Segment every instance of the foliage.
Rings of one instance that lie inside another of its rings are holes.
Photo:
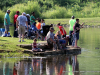
[[[10,9],[12,11],[10,15],[11,21],[13,24],[13,17],[17,10],[18,10],[22,13],[23,12],[25,12],[31,15],[31,11],[32,12],[34,11],[36,15],[35,16],[36,18],[40,17],[39,18],[51,19],[49,18],[53,19],[62,18],[69,18],[73,15],[78,18],[91,17],[99,17],[100,15],[99,11],[100,12],[99,6],[100,8],[100,4],[99,0],[18,0],[14,1],[12,0],[8,0],[4,1],[2,0],[2,3],[0,2],[1,5],[0,6],[3,12],[1,13],[5,14],[3,13],[6,12],[7,9]],[[1,18],[0,21],[0,23],[4,21],[3,20],[3,17],[5,16],[1,14],[0,18]],[[6,4],[5,6],[3,5]],[[1,9],[0,11],[1,12]]]
[[[47,19],[52,18],[54,19],[59,18],[66,18],[72,15],[69,14],[65,12],[67,12],[67,11],[65,7],[54,6],[56,7],[53,9],[51,9],[43,13],[42,14],[43,18],[49,18]],[[48,15],[48,13],[49,13],[49,14]]]
[[[10,14],[11,21],[13,24],[13,18],[16,13],[16,11],[20,11],[20,15],[23,11],[24,12],[27,14],[31,14],[34,10],[35,14],[35,17],[40,17],[41,16],[40,13],[39,9],[40,11],[40,5],[39,7],[38,2],[32,2],[28,1],[27,5],[26,3],[24,4],[25,3],[21,4],[17,4],[10,8],[9,8],[12,12]],[[19,6],[20,6],[20,7],[19,8]]]
[[[0,10],[0,23],[2,23],[4,19],[4,12]]]

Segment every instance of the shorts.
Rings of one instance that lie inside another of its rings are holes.
[[[5,31],[9,31],[9,25],[5,25]]]
[[[76,39],[79,40],[79,33],[75,33],[76,35]]]
[[[18,34],[25,34],[25,26],[19,26],[18,29]]]

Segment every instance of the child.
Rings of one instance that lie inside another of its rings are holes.
[[[66,47],[66,40],[65,40],[61,38],[61,34],[60,31],[57,31],[55,35],[55,36],[59,41],[60,44],[64,47]]]
[[[41,30],[43,25],[44,26],[45,26],[45,22],[44,19],[41,19]]]
[[[74,39],[72,46],[77,47],[75,48],[79,48],[77,45],[77,43],[79,39],[79,33],[81,28],[83,28],[83,26],[84,22],[81,26],[79,23],[79,19],[76,19],[76,22],[73,28],[74,28],[73,32],[74,34],[72,35],[74,35],[73,39]]]
[[[32,46],[32,51],[37,52],[37,51],[41,51],[43,50],[37,47],[37,42],[36,44],[37,39],[35,38],[33,43]]]

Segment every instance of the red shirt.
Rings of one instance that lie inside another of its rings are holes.
[[[17,71],[14,67],[13,71],[13,75],[17,75]]]
[[[37,43],[33,43],[34,48],[37,48]]]
[[[59,26],[60,31],[62,35],[66,35],[66,33],[65,29],[61,26]]]
[[[14,24],[16,24],[16,22],[18,15],[16,13],[14,16]]]

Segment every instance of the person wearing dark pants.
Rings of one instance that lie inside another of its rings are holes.
[[[14,16],[14,37],[17,37],[18,36],[18,32],[16,30],[16,22],[17,18],[19,15],[19,11],[16,11],[16,14]]]
[[[70,26],[69,29],[69,45],[72,45],[72,38],[73,40],[72,35],[73,31],[73,27],[76,21],[74,18],[75,18],[73,15],[69,21]]]

